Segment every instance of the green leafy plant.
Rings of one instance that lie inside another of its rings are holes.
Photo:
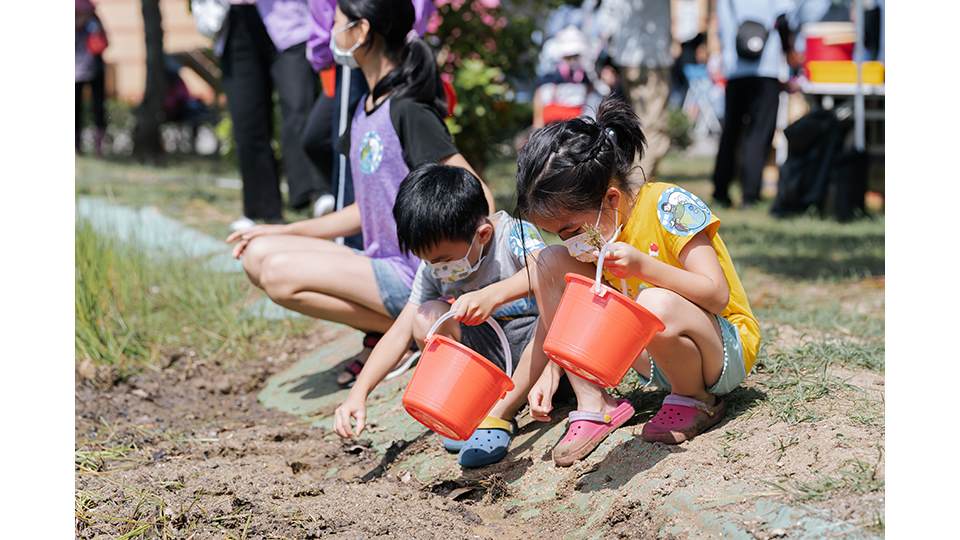
[[[428,39],[436,48],[442,77],[453,85],[457,94],[457,104],[453,117],[447,120],[448,126],[455,137],[458,148],[475,168],[482,169],[495,156],[497,143],[507,139],[531,123],[531,109],[529,105],[515,102],[515,82],[533,73],[537,50],[532,40],[537,20],[558,1],[540,0],[520,0],[508,2],[497,0],[436,0],[437,10],[428,27]]]

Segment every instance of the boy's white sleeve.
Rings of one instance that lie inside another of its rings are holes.
[[[441,294],[437,281],[430,275],[430,271],[426,263],[421,262],[414,279],[408,301],[412,305],[419,306],[426,302],[440,298]]]
[[[522,220],[515,220],[511,223],[509,236],[510,250],[511,255],[516,259],[519,267],[523,267],[526,263],[526,256],[533,254],[545,248],[546,245],[536,227],[530,223]]]

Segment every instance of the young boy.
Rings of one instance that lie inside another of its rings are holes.
[[[393,209],[400,249],[413,253],[423,261],[416,274],[408,302],[392,326],[376,346],[345,401],[336,409],[335,428],[341,437],[358,436],[364,428],[366,420],[365,400],[368,395],[384,378],[405,352],[412,337],[423,348],[427,332],[442,315],[452,310],[456,315],[441,326],[436,332],[459,341],[504,369],[506,360],[496,335],[484,321],[492,315],[507,335],[515,368],[511,377],[516,387],[496,404],[471,438],[465,442],[445,440],[443,445],[450,451],[459,451],[458,460],[463,467],[478,467],[497,462],[505,456],[516,429],[513,419],[547,362],[540,345],[533,343],[538,317],[537,306],[530,296],[526,265],[545,244],[532,224],[513,219],[504,211],[491,215],[480,181],[464,168],[430,164],[412,171],[402,183]]]

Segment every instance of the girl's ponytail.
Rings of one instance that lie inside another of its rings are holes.
[[[398,59],[398,66],[379,82],[373,90],[372,95],[375,102],[380,96],[392,92],[397,97],[408,97],[416,101],[433,106],[442,117],[446,116],[446,103],[435,58],[431,47],[412,30],[406,37]]]
[[[607,98],[600,103],[596,116],[596,123],[605,137],[612,137],[612,142],[615,149],[616,167],[618,175],[625,179],[629,176],[635,164],[642,159],[646,142],[638,117],[628,103],[622,99]]]
[[[518,194],[517,211],[523,217],[548,217],[562,211],[585,211],[598,208],[604,195],[611,184],[626,192],[633,192],[644,181],[635,174],[646,143],[639,119],[628,103],[619,97],[609,96],[600,103],[595,120],[582,118],[551,124],[534,132],[518,156],[517,188]]]
[[[407,97],[435,108],[442,118],[446,116],[447,106],[435,58],[429,45],[413,31],[416,13],[411,0],[337,0],[338,7],[351,21],[365,19],[369,22],[372,35],[382,41],[384,54],[396,63],[397,67],[380,80],[371,92],[374,101],[390,93],[395,97]]]

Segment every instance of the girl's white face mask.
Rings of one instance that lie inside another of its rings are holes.
[[[463,280],[473,274],[479,268],[485,257],[482,254],[474,265],[469,262],[469,256],[476,241],[477,235],[475,234],[467,251],[463,258],[451,261],[439,263],[427,263],[434,277],[445,283],[451,283]]]
[[[335,63],[353,69],[358,68],[359,64],[352,53],[362,44],[359,41],[347,50],[340,49],[336,44],[336,36],[356,25],[360,21],[354,21],[349,23],[340,30],[333,31],[329,41],[329,47],[333,56]]]
[[[586,231],[563,241],[570,255],[579,261],[587,263],[595,263],[599,257],[599,251],[596,246],[589,242],[591,234]],[[616,209],[616,220],[615,229],[610,238],[605,240],[604,245],[615,242],[619,236],[621,229],[619,222],[619,209]],[[598,227],[602,213],[602,207],[598,213],[597,220],[594,227]]]

